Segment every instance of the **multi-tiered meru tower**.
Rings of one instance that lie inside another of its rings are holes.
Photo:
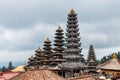
[[[73,9],[72,9],[68,15],[67,22],[66,37],[67,38],[64,38],[64,34],[63,31],[59,25],[58,29],[56,31],[55,35],[54,39],[55,37],[54,44],[53,43],[54,47],[53,49],[51,43],[51,42],[48,37],[45,42],[44,40],[44,46],[42,51],[39,47],[35,52],[36,52],[34,57],[29,58],[28,66],[26,67],[30,68],[28,67],[35,69],[48,69],[58,73],[60,72],[60,74],[64,77],[69,78],[78,76],[78,73],[80,77],[83,73],[86,67],[85,63],[85,59],[84,59],[82,54],[81,53],[82,49],[81,47],[80,36],[78,24],[77,17],[77,15]]]
[[[94,50],[93,45],[90,45],[88,54],[88,58],[87,62],[88,66],[88,69],[90,73],[93,72],[91,73],[96,72],[96,67],[97,63],[96,62],[96,58]]]
[[[48,69],[51,62],[51,61],[50,58],[51,60],[51,55],[53,52],[52,51],[51,42],[48,37],[44,42],[43,53],[43,58],[42,62],[44,66],[44,68]]]
[[[28,65],[26,66],[25,67],[26,70],[30,70],[34,69],[38,68],[37,69],[42,67],[43,66],[42,59],[43,61],[43,56],[42,51],[39,46],[35,51],[36,52],[33,58],[33,54],[28,60]]]
[[[28,65],[26,67],[27,69],[31,67],[31,68],[35,66],[36,65],[35,62],[35,57],[34,59],[33,54],[28,60]]]
[[[39,68],[43,66],[42,60],[44,59],[43,56],[42,50],[41,50],[39,46],[35,51],[36,52],[35,55],[34,60],[35,58],[36,67]]]
[[[73,9],[72,9],[68,15],[67,27],[66,32],[67,30],[66,37],[66,41],[65,46],[66,48],[64,53],[64,57],[66,61],[67,62],[64,62],[58,66],[65,72],[65,77],[71,78],[69,77],[74,77],[74,73],[78,73],[85,68],[85,65],[83,61],[85,61],[82,59],[84,59],[82,54],[80,54],[82,49],[81,48],[80,38],[79,35],[80,35],[78,26],[77,22],[78,23],[77,19],[77,15]]]
[[[54,39],[55,37],[54,42],[53,46],[54,44],[53,53],[51,56],[51,61],[49,69],[52,70],[57,73],[61,75],[62,74],[61,71],[61,69],[57,66],[66,60],[63,59],[64,47],[64,36],[63,29],[59,26],[56,31],[55,35]]]
[[[59,64],[64,61],[63,57],[64,49],[64,38],[63,34],[64,36],[63,29],[59,26],[57,30],[56,29],[55,37],[53,38],[55,38],[54,42],[54,46],[55,46],[53,49],[54,51],[52,59],[53,62],[51,63],[54,63],[57,67],[58,65]]]

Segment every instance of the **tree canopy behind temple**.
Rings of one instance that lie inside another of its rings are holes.
[[[103,63],[111,59],[112,59],[112,57],[113,53],[102,57],[100,61],[100,63]],[[117,59],[119,59],[120,61],[120,52],[116,53],[117,55]]]
[[[11,60],[8,65],[8,70],[12,70],[13,68]]]

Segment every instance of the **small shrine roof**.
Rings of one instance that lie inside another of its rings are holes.
[[[120,61],[117,59],[112,59],[104,63],[99,65],[98,67],[102,69],[115,70],[120,70]]]
[[[12,70],[10,71],[15,72],[25,72],[25,68],[24,70],[25,65],[21,65],[19,66],[18,66]]]

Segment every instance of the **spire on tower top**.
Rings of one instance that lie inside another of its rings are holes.
[[[61,29],[61,26],[59,24],[58,29]]]
[[[34,57],[32,54],[30,58],[29,57],[30,60],[35,58]]]
[[[47,39],[48,40],[49,40],[48,36]]]
[[[75,14],[75,12],[73,8],[70,10],[70,14]]]
[[[50,38],[49,40],[48,36],[45,42],[50,42]]]
[[[114,53],[113,52],[112,59],[117,59],[117,55],[118,54]]]
[[[42,51],[40,47],[39,47],[34,51],[37,52],[41,52]]]
[[[62,30],[60,25],[59,25],[57,30]]]

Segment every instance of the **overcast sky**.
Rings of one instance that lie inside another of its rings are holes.
[[[30,56],[35,53],[35,49],[40,46],[42,49],[44,40],[49,36],[51,41],[55,40],[54,39],[54,34],[59,24],[63,28],[65,33],[66,26],[67,16],[71,8],[73,8],[77,14],[79,23],[80,33],[80,34],[82,45],[81,47],[83,48],[82,53],[86,59],[88,52],[89,46],[91,43],[94,47],[95,52],[98,59],[105,55],[111,54],[111,53],[120,51],[120,35],[119,37],[120,31],[120,0],[0,0],[0,55],[0,66],[6,65],[9,61],[13,61],[13,65],[20,64],[25,64],[25,63]]]

